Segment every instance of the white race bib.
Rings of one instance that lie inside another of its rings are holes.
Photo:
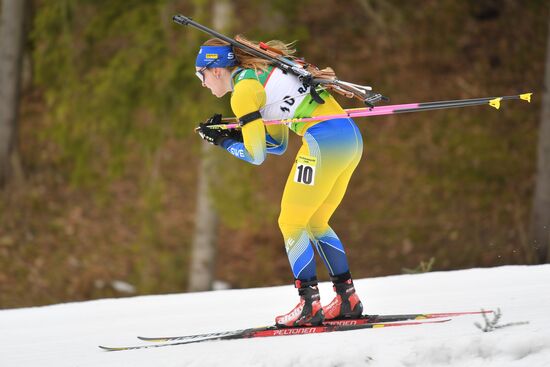
[[[299,155],[296,160],[296,168],[294,178],[294,182],[307,185],[313,186],[315,181],[315,177],[316,169],[317,158],[315,157],[303,155]]]

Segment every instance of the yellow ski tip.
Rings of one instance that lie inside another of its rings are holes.
[[[525,94],[520,94],[520,99],[525,100],[529,103],[531,102],[531,97],[533,93],[523,93]]]
[[[489,105],[495,108],[495,109],[499,109],[500,107],[500,103],[502,99],[501,97],[497,98],[496,98],[489,101]]]

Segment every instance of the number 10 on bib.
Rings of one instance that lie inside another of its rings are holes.
[[[294,178],[294,182],[311,186],[314,185],[315,179],[315,175],[317,159],[316,157],[302,155],[298,155],[296,162],[296,168]]]

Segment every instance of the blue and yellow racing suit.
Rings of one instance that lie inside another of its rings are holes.
[[[281,154],[286,151],[289,129],[301,136],[303,144],[298,153],[286,183],[281,203],[281,211],[278,221],[284,240],[290,264],[295,278],[303,282],[317,279],[313,246],[317,249],[332,277],[350,272],[343,244],[329,225],[329,220],[343,198],[350,179],[362,156],[363,146],[361,134],[353,120],[346,118],[285,125],[264,125],[262,120],[294,118],[344,113],[343,109],[327,91],[320,92],[325,104],[318,104],[311,97],[308,86],[303,85],[295,76],[283,73],[280,69],[271,67],[266,70],[238,69],[232,73],[233,88],[231,106],[235,116],[240,117],[259,110],[262,117],[246,124],[242,127],[243,142],[227,138],[222,144],[223,148],[238,158],[256,165],[262,164],[268,154]]]

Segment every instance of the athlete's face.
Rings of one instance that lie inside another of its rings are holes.
[[[219,98],[226,94],[227,92],[231,91],[231,86],[230,73],[228,69],[224,68],[202,68],[196,67],[196,73],[197,77],[201,80],[203,87],[209,88],[214,95]]]

